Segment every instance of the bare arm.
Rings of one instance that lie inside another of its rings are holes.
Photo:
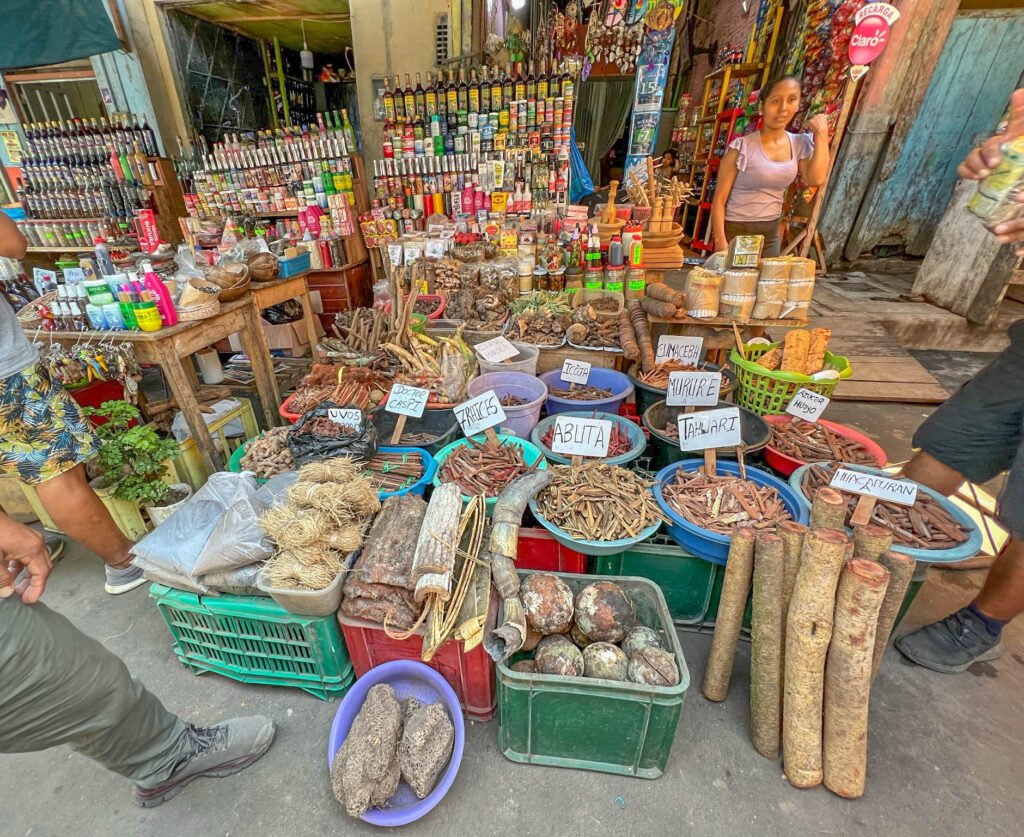
[[[807,186],[815,187],[823,185],[827,179],[830,157],[827,121],[824,115],[820,114],[808,120],[805,126],[812,133],[814,144],[812,156],[798,162],[798,168],[802,179]]]
[[[724,156],[719,168],[717,184],[712,202],[710,221],[712,226],[713,237],[716,252],[727,249],[728,244],[725,231],[725,211],[727,202],[738,173],[738,161],[739,152],[734,149],[729,149]]]
[[[8,215],[0,211],[0,256],[21,260],[25,255],[27,250],[28,242]]]

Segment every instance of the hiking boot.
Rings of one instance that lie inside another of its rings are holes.
[[[108,594],[117,595],[127,592],[145,583],[142,570],[133,564],[121,569],[105,565],[105,574],[106,580],[104,588]]]
[[[998,658],[1004,652],[1000,635],[992,636],[980,618],[965,607],[942,620],[895,639],[895,646],[903,656],[920,666],[942,673],[962,673],[974,663]]]
[[[201,777],[224,777],[239,772],[254,763],[268,751],[274,738],[276,726],[273,721],[263,716],[250,716],[230,720],[214,727],[202,728],[189,724],[186,734],[189,739],[189,752],[175,768],[170,778],[158,787],[151,788],[135,787],[135,799],[140,806],[146,808],[155,807],[174,797],[192,780]]]

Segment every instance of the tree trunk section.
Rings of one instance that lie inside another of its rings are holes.
[[[847,509],[847,502],[841,493],[825,485],[817,491],[813,499],[809,522],[809,527],[813,529],[822,528],[831,528],[843,531]]]
[[[874,644],[872,668],[872,678],[876,675],[883,657],[894,625],[916,567],[916,560],[904,554],[892,551],[888,551],[879,556],[878,562],[890,572],[889,583],[878,616]]]
[[[779,755],[781,728],[781,669],[783,636],[782,625],[782,591],[785,550],[783,540],[775,534],[758,534],[755,548],[751,632],[750,710],[751,738],[754,747],[762,756],[775,760]]]
[[[871,561],[878,561],[879,557],[891,548],[893,540],[893,536],[891,532],[883,527],[873,524],[853,527],[854,535],[854,557]]]
[[[701,693],[709,700],[722,701],[727,695],[738,638],[741,628],[751,581],[755,540],[755,531],[751,528],[741,528],[735,531],[731,539],[714,633]]]

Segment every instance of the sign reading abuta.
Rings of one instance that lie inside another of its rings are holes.
[[[855,27],[851,35],[848,48],[849,60],[855,65],[866,65],[879,56],[888,41],[891,25],[900,17],[900,12],[891,4],[875,2],[866,4],[858,10],[855,16]]]

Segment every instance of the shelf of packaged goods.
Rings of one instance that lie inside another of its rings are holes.
[[[723,78],[726,71],[731,69],[730,78],[733,79],[747,77],[751,76],[763,71],[764,67],[763,63],[742,63],[740,64],[728,64],[708,74],[705,79],[714,79]]]
[[[50,247],[46,246],[30,246],[26,248],[26,252],[31,253],[77,253],[89,251],[89,246],[77,246],[69,245],[65,246]]]
[[[91,222],[96,223],[102,222],[105,219],[96,217],[90,218],[67,217],[52,219],[25,219],[17,223],[41,224],[46,223],[59,223],[68,222],[87,223]]]
[[[711,117],[706,117],[699,120],[698,124],[707,124],[715,122],[717,117],[715,116],[709,116]]]
[[[738,108],[727,109],[718,115],[718,121],[720,122],[732,119],[734,116],[738,116],[742,114],[743,108],[736,107]]]

